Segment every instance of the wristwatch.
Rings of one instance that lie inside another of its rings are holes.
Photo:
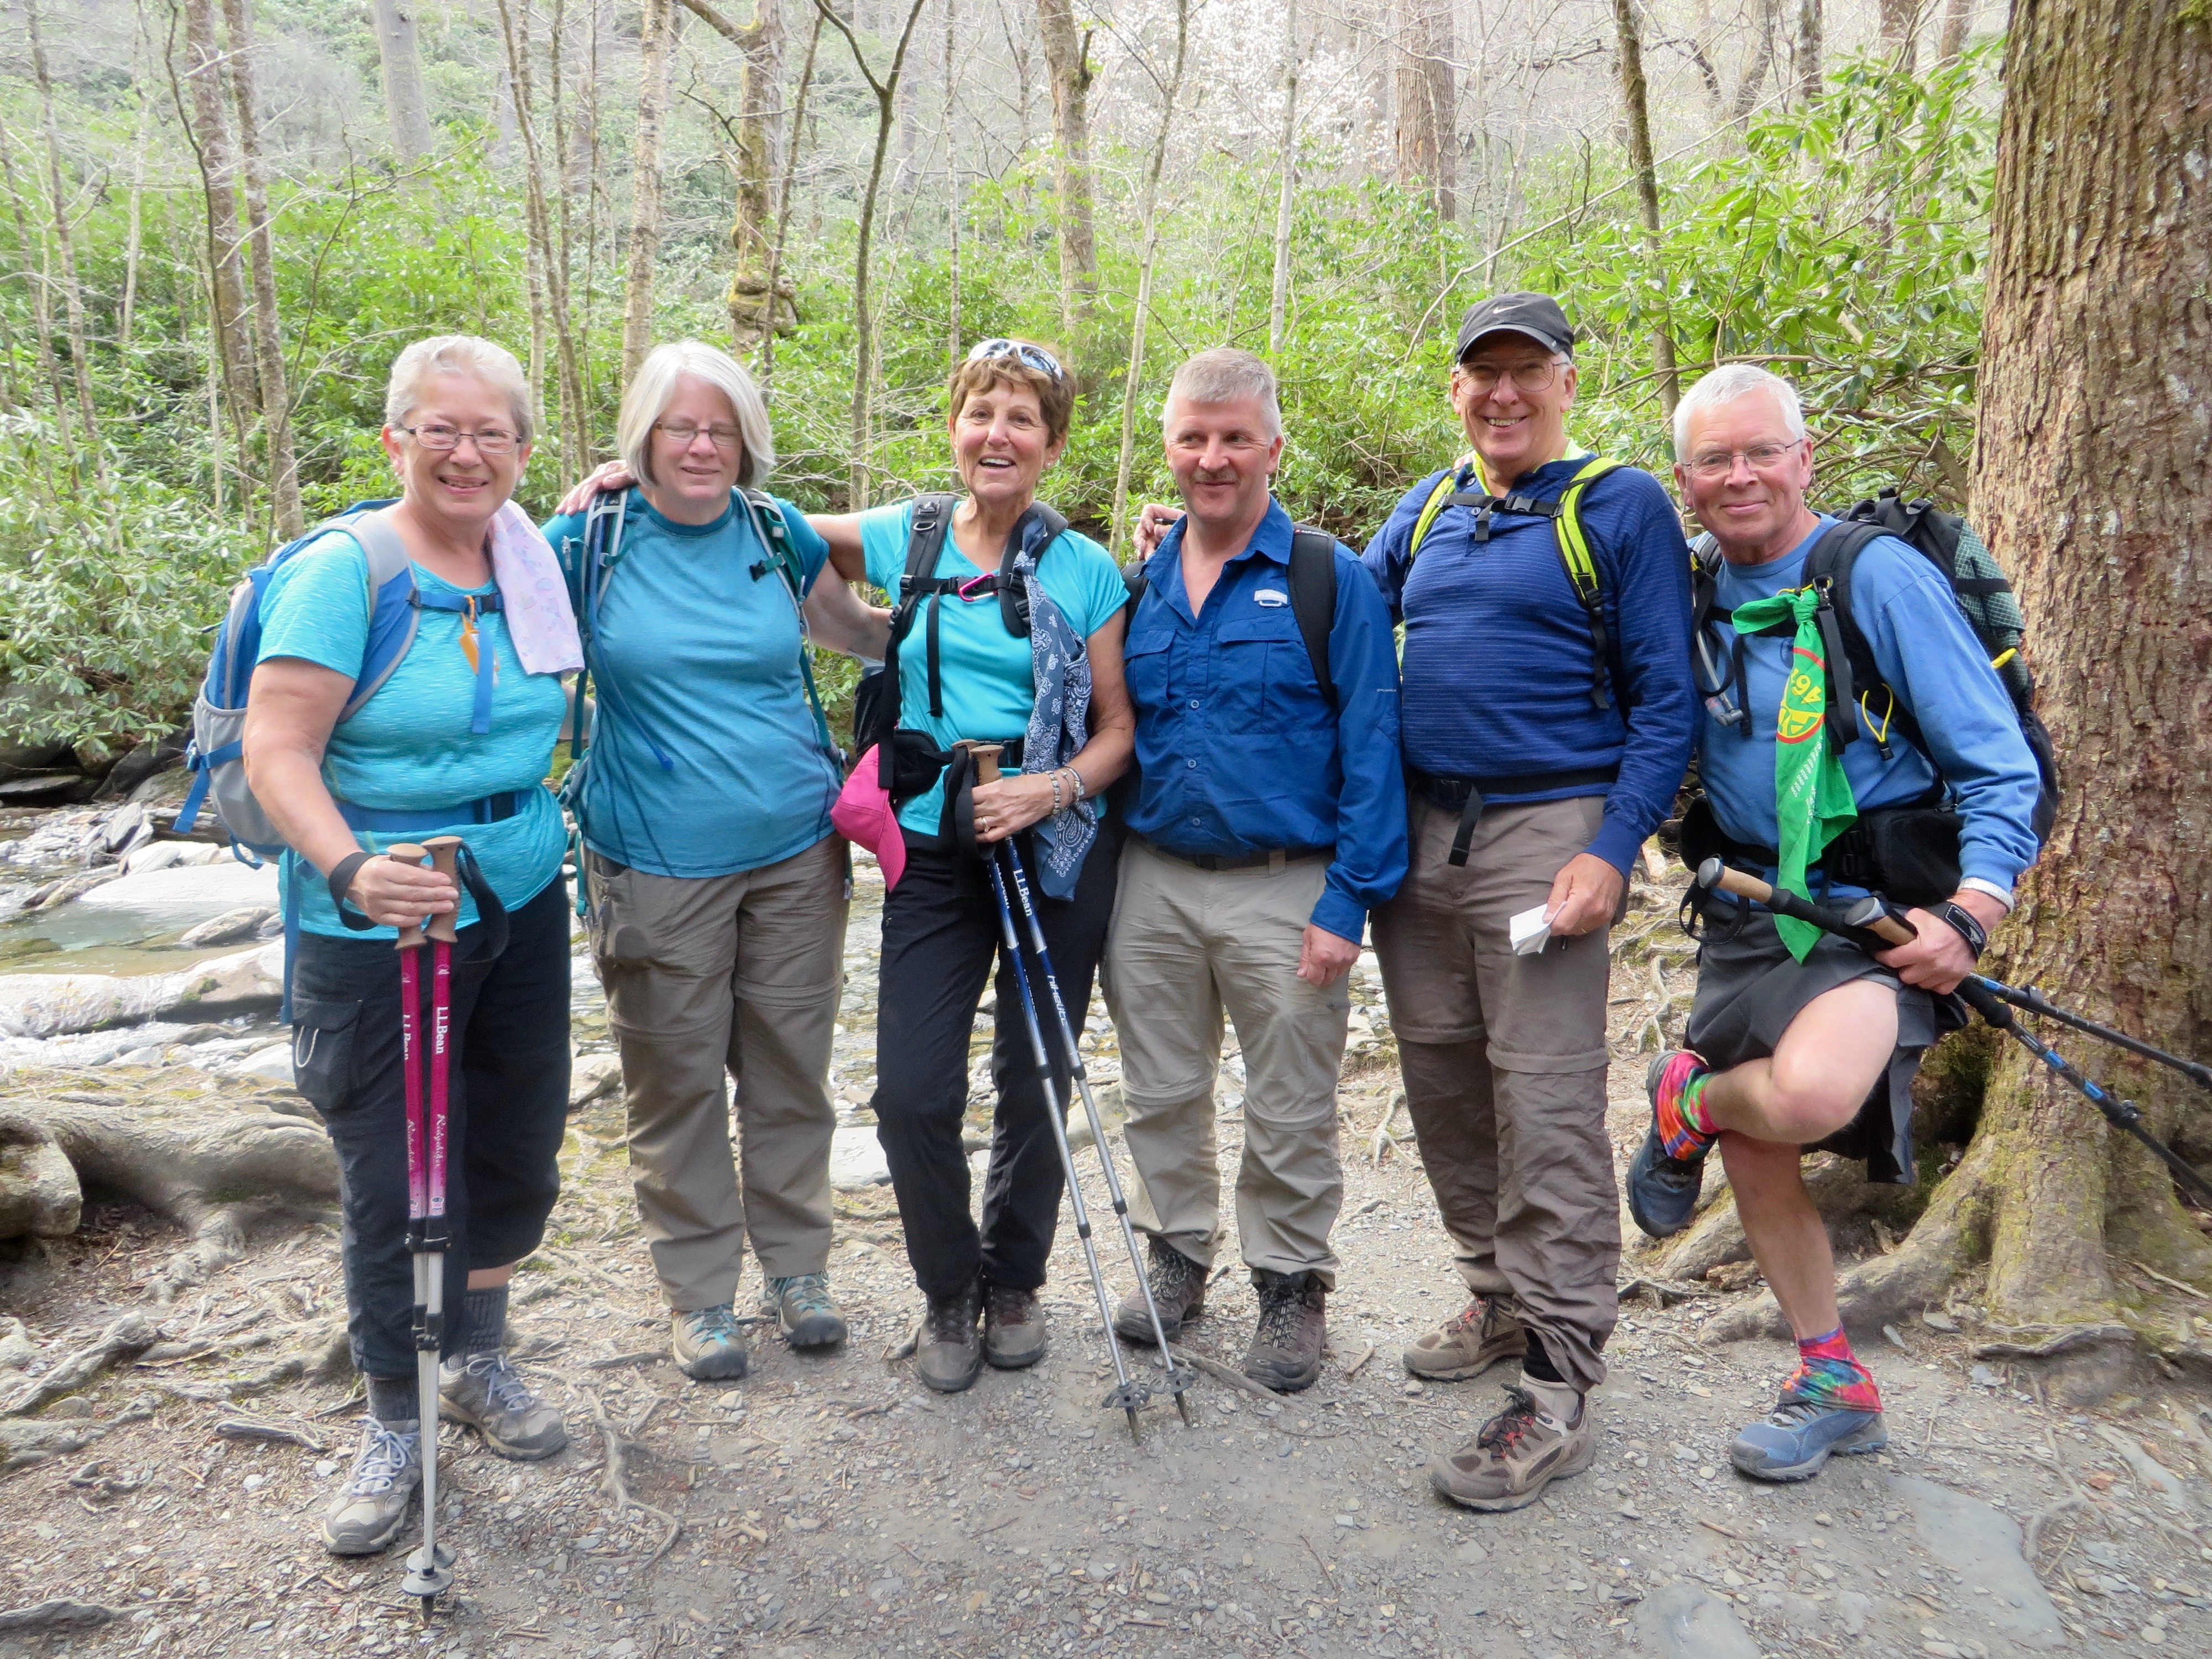
[[[1987,946],[1988,939],[1987,931],[1972,913],[1954,901],[1947,901],[1935,908],[1934,913],[1960,933],[1977,963]]]

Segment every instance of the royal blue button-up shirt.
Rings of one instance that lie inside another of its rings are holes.
[[[1294,526],[1279,504],[1272,504],[1246,550],[1228,562],[1198,614],[1193,615],[1181,572],[1182,522],[1173,527],[1146,566],[1146,586],[1130,622],[1126,650],[1141,782],[1128,826],[1175,854],[1238,857],[1264,851],[1334,849],[1323,890],[1310,922],[1347,940],[1362,939],[1367,911],[1392,898],[1407,871],[1408,847],[1400,744],[1398,669],[1389,615],[1373,580],[1348,549],[1336,548],[1337,595],[1328,646],[1337,704],[1325,699],[1291,605],[1288,568]]]

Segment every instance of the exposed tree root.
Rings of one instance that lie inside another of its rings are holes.
[[[198,1283],[244,1255],[249,1228],[264,1218],[327,1212],[337,1200],[337,1164],[326,1135],[314,1124],[217,1099],[179,1103],[87,1093],[15,1099],[0,1115],[0,1237],[64,1234],[76,1228],[86,1188],[135,1200],[185,1226],[191,1237],[155,1282],[155,1299],[166,1303],[183,1286]]]
[[[645,1565],[648,1570],[667,1554],[683,1531],[682,1522],[673,1516],[635,1497],[628,1488],[627,1458],[633,1443],[630,1437],[643,1428],[644,1417],[626,1434],[616,1426],[598,1395],[571,1382],[568,1385],[587,1401],[602,1439],[604,1451],[603,1486],[612,1503],[617,1520],[632,1509],[662,1523],[667,1530]]]
[[[120,1358],[134,1357],[151,1347],[159,1339],[160,1330],[146,1315],[133,1312],[114,1321],[94,1343],[59,1361],[45,1376],[26,1383],[0,1404],[0,1417],[24,1417],[85,1386]]]
[[[0,1478],[54,1457],[80,1451],[118,1425],[142,1420],[154,1413],[153,1401],[141,1399],[110,1419],[74,1419],[54,1421],[0,1418]]]

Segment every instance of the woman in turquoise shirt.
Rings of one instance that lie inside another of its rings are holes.
[[[875,1108],[917,1281],[928,1304],[915,1361],[923,1382],[947,1393],[970,1386],[986,1359],[1004,1369],[1030,1365],[1044,1352],[1044,1326],[1035,1293],[1043,1282],[1063,1185],[1056,1145],[1010,975],[1000,971],[991,1068],[998,1095],[980,1232],[969,1212],[969,1171],[961,1146],[969,1032],[998,949],[995,904],[974,836],[986,843],[1019,836],[1054,966],[1079,1035],[1113,902],[1118,842],[1096,799],[1128,765],[1134,726],[1121,672],[1125,583],[1106,550],[1038,511],[1037,483],[1066,444],[1074,389],[1054,356],[1034,343],[996,338],[981,343],[951,378],[948,427],[963,497],[929,503],[942,540],[921,575],[955,584],[924,603],[898,653],[902,781],[894,788],[906,864],[884,908]],[[917,502],[815,520],[839,575],[896,593],[908,563]],[[1008,744],[1003,781],[975,786],[949,752],[962,738]],[[1012,633],[991,576],[1030,571],[1029,637]]]
[[[749,1237],[764,1280],[761,1307],[795,1347],[828,1347],[847,1334],[825,1276],[832,1227],[828,1159],[836,1116],[826,1084],[840,996],[848,892],[848,856],[829,819],[842,775],[806,676],[807,640],[880,654],[885,626],[838,580],[817,584],[828,550],[797,509],[761,491],[775,459],[767,410],[748,373],[724,351],[690,340],[653,350],[632,378],[617,422],[620,466],[603,471],[545,530],[569,577],[599,695],[590,750],[567,787],[584,841],[592,946],[623,1065],[633,1180],[646,1238],[670,1310],[677,1361],[696,1380],[743,1377],[750,1363],[734,1303]],[[740,1140],[733,1148],[724,1073],[733,1081]]]
[[[530,454],[532,398],[519,364],[503,348],[466,336],[418,341],[401,353],[392,371],[382,442],[404,490],[366,534],[395,534],[410,556],[420,623],[406,654],[356,713],[341,719],[364,665],[374,600],[363,545],[345,531],[325,534],[276,568],[260,604],[261,645],[244,729],[243,757],[252,793],[289,848],[285,872],[300,931],[292,965],[296,1081],[325,1122],[341,1163],[343,1262],[354,1362],[367,1380],[370,1419],[351,1474],[322,1522],[325,1546],[339,1555],[381,1551],[402,1529],[422,1467],[416,1388],[396,926],[459,911],[452,988],[448,1283],[441,1413],[477,1426],[493,1451],[514,1459],[546,1458],[568,1443],[559,1413],[533,1396],[501,1352],[512,1266],[538,1246],[556,1196],[569,1079],[568,910],[560,876],[565,839],[558,807],[544,784],[566,702],[557,673],[574,665],[575,637],[550,552],[509,500]],[[443,834],[463,836],[506,916],[479,920],[475,899],[435,872],[375,855],[385,845]]]

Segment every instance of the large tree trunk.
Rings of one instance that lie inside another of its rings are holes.
[[[393,148],[403,165],[410,165],[431,148],[426,100],[416,39],[414,0],[372,0],[372,10],[379,52],[386,104]]]
[[[89,340],[62,165],[60,131],[54,108],[52,89],[35,0],[26,0],[25,18],[46,137],[50,210],[58,254],[75,387],[86,440],[96,473],[105,488],[106,478],[106,457],[101,450],[92,386]]]
[[[1078,33],[1072,0],[1036,0],[1041,33],[1052,87],[1054,145],[1054,188],[1058,198],[1063,326],[1069,346],[1079,353],[1099,283],[1093,222],[1093,190],[1090,154],[1087,95],[1094,78],[1088,59],[1088,33]]]
[[[1823,0],[1797,0],[1795,30],[1791,46],[1792,65],[1800,100],[1812,100],[1820,96],[1824,86],[1823,44]]]
[[[1653,334],[1654,367],[1662,408],[1670,422],[1680,395],[1673,338],[1655,157],[1649,121],[1647,92],[1634,0],[1613,0],[1620,75],[1639,210],[1659,296]]]
[[[1779,27],[1779,0],[1760,0],[1756,36],[1729,112],[1736,123],[1747,121],[1756,107],[1775,54],[1776,39]]]
[[[235,155],[223,103],[224,67],[214,27],[213,0],[185,0],[187,68],[192,108],[191,131],[202,177],[207,222],[211,307],[210,327],[226,400],[233,424],[242,431],[246,411],[255,404],[246,331],[241,252],[244,235],[238,213]]]
[[[1938,62],[1948,64],[1955,60],[1961,53],[1971,32],[1976,12],[1975,0],[1947,0],[1939,37]]]
[[[754,21],[740,27],[708,0],[681,0],[683,3],[738,50],[742,63],[734,161],[736,209],[729,234],[734,256],[732,272],[725,296],[736,347],[742,351],[763,341],[769,333],[796,331],[795,289],[786,277],[775,278],[783,291],[770,301],[770,265],[776,264],[774,182],[782,129],[784,31],[779,0],[756,0]]]
[[[1976,521],[2014,571],[2040,671],[2040,703],[2065,767],[2065,796],[2050,841],[1999,943],[2006,977],[2185,1054],[2212,1051],[2212,728],[2203,714],[2212,696],[2212,441],[2203,416],[2212,401],[2212,203],[2201,159],[2212,151],[2212,27],[2137,0],[2022,0],[2014,7],[1996,168],[1977,453]],[[2076,1403],[2098,1397],[2123,1376],[2137,1342],[2170,1351],[2188,1342],[2188,1322],[2115,1279],[2123,1261],[2199,1284],[2212,1277],[2212,1249],[2187,1218],[2161,1166],[2008,1044],[1990,1081],[1978,1139],[1902,1249],[1850,1288],[1896,1300],[1986,1255],[1990,1318],[2027,1347],[2072,1340],[2054,1386]],[[2153,1130],[2200,1163],[2212,1155],[2212,1111],[2174,1078],[2081,1037],[2058,1033],[2059,1047],[2118,1093],[2140,1103]]]
[[[277,298],[273,240],[264,167],[262,160],[251,60],[252,36],[248,0],[224,0],[233,100],[239,124],[239,140],[252,254],[252,328],[266,461],[278,540],[289,541],[304,529]]]
[[[677,22],[674,0],[645,0],[641,22],[641,73],[632,181],[633,204],[626,276],[623,358],[625,385],[652,347],[653,266],[658,256],[661,215],[661,149]]]
[[[1878,13],[1878,32],[1884,57],[1908,72],[1915,67],[1917,31],[1923,9],[1923,0],[1880,0]]]
[[[1400,182],[1427,184],[1439,217],[1449,222],[1455,214],[1456,106],[1452,58],[1454,48],[1453,17],[1449,0],[1399,0],[1398,26],[1400,53],[1397,72],[1397,161]]]

